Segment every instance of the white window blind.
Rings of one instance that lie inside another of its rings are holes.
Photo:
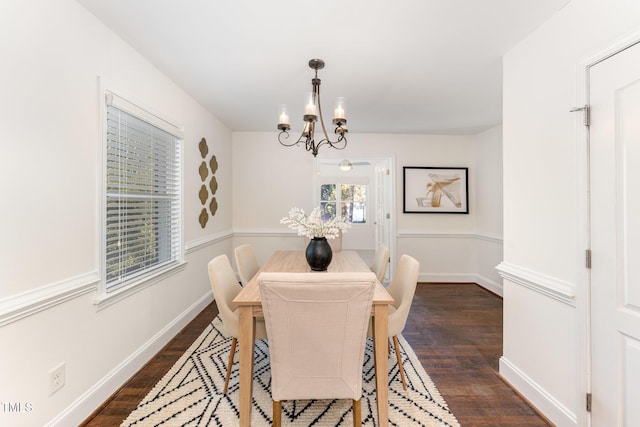
[[[135,108],[121,108],[123,99],[107,95],[106,155],[105,180],[106,185],[105,216],[105,260],[106,292],[112,291],[156,271],[173,266],[180,262],[181,229],[180,225],[181,205],[180,137],[167,131],[167,122],[160,121],[162,127],[149,122],[153,115],[134,115]]]

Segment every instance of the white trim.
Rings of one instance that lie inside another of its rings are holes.
[[[170,118],[165,114],[154,110],[130,96],[123,96],[109,88],[105,88],[104,102],[108,106],[112,106],[118,109],[136,117],[156,127],[165,131],[182,140],[184,139],[184,127],[175,120]]]
[[[476,275],[471,273],[420,273],[418,277],[418,282],[445,283],[476,283]]]
[[[124,384],[207,306],[213,301],[213,292],[209,291],[201,297],[166,326],[95,384],[81,395],[65,409],[45,425],[48,426],[62,426],[79,425],[91,413],[108,399],[111,394],[120,388]]]
[[[94,300],[94,303],[99,311],[114,304],[163,280],[185,269],[187,263],[185,260],[170,267],[155,272],[149,275],[146,275],[141,279],[109,293],[99,293]]]
[[[503,244],[503,240],[502,236],[489,233],[478,233],[456,232],[443,233],[441,232],[427,232],[417,230],[419,231],[402,231],[397,233],[397,238],[407,239],[412,238],[453,238],[464,239],[464,238],[481,240],[498,244]]]
[[[475,233],[475,237],[476,239],[492,243],[501,244],[503,244],[503,239],[502,235],[498,235],[491,233]]]
[[[185,248],[185,254],[190,254],[197,251],[209,246],[215,244],[222,242],[226,240],[234,237],[234,233],[231,231],[226,231],[218,233],[209,235],[202,238],[192,240],[186,243]]]
[[[472,283],[476,284],[501,297],[503,296],[503,289],[502,284],[493,281],[481,275],[469,273],[420,273],[418,277],[418,283],[458,283],[463,284]]]
[[[475,274],[475,281],[478,285],[499,296],[503,297],[504,295],[503,283],[498,283],[492,280],[481,275]]]
[[[410,238],[474,238],[477,236],[473,233],[457,232],[451,232],[447,233],[437,232],[415,231],[401,231],[397,233],[397,238],[409,239]]]
[[[496,267],[501,277],[513,283],[530,289],[538,293],[557,300],[568,305],[575,307],[576,301],[576,290],[573,284],[512,264],[503,262]]]
[[[88,293],[95,291],[100,279],[96,270],[79,276],[74,277],[55,283],[31,290],[0,300],[0,327],[4,326],[16,321],[52,307],[66,302]]]
[[[499,359],[499,372],[503,379],[512,387],[520,393],[532,404],[554,423],[558,427],[578,426],[576,414],[556,399],[547,391],[529,377],[521,370],[503,356]]]
[[[281,229],[245,229],[243,230],[234,230],[233,237],[301,237],[294,231],[288,231]]]

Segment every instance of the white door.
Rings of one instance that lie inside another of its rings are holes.
[[[375,190],[375,238],[376,242],[375,247],[381,244],[391,248],[390,228],[391,218],[391,214],[393,206],[390,195],[391,185],[391,173],[389,164],[391,160],[387,159],[376,164],[375,171]],[[392,270],[389,265],[385,272],[385,276],[384,281],[389,281],[392,274]]]
[[[590,147],[591,231],[592,264],[591,275],[591,321],[592,427],[640,426],[640,43],[590,67],[589,75],[589,101],[591,108]]]

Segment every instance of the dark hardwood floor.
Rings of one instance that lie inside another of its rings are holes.
[[[498,360],[502,353],[502,299],[474,284],[420,284],[417,288],[407,325],[403,334],[412,347],[452,411],[463,427],[480,426],[488,427],[541,426],[551,425],[540,416],[516,393],[501,380],[498,374]],[[201,313],[160,352],[81,425],[86,426],[118,426],[199,335],[205,327],[218,313],[215,304],[211,304]]]

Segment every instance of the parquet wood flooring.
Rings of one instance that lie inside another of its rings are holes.
[[[417,288],[404,335],[453,412],[463,427],[490,427],[541,426],[551,425],[534,411],[524,400],[501,380],[498,374],[498,361],[502,353],[502,299],[474,284],[420,284]],[[146,365],[81,425],[91,427],[105,427],[118,426],[199,335],[205,327],[218,313],[215,303],[206,308]]]

